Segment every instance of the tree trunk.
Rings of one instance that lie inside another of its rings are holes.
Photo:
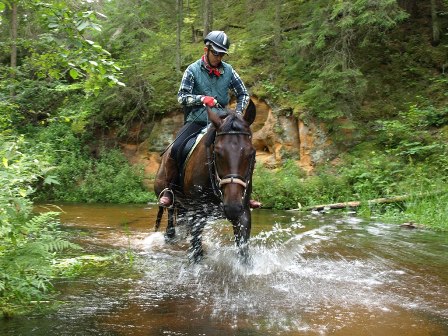
[[[352,201],[337,203],[318,205],[311,206],[303,208],[291,209],[288,211],[312,210],[321,211],[327,209],[334,209],[355,208],[364,205],[382,204],[391,203],[403,202],[410,199],[419,199],[432,196],[435,196],[447,193],[447,189],[433,192],[422,193],[411,195],[403,195],[391,197],[384,198],[380,198],[364,201]]]
[[[277,52],[279,52],[278,48],[280,48],[281,38],[281,10],[282,0],[277,0],[275,4],[275,20],[274,24],[275,30],[274,40],[274,44],[277,49],[276,53]]]
[[[437,12],[437,4],[436,0],[431,0],[431,8],[432,28],[432,44],[433,46],[437,46],[440,42],[440,27],[439,20]]]
[[[204,0],[204,5],[203,9],[204,17],[203,15],[204,21],[204,26],[203,37],[205,38],[210,31],[212,30],[213,22],[212,4],[213,0]]]
[[[176,70],[181,73],[181,55],[182,57],[181,48],[181,36],[183,17],[182,8],[183,4],[183,0],[176,0],[177,25],[176,38]]]
[[[416,0],[398,0],[398,5],[402,8],[412,16],[415,16],[417,13],[417,5]]]
[[[12,6],[11,25],[11,57],[10,61],[11,71],[11,79],[15,79],[16,75],[17,61],[17,33],[18,27],[17,6],[17,2],[12,2]],[[11,88],[10,93],[11,97],[14,97],[15,95],[14,85],[11,85]]]

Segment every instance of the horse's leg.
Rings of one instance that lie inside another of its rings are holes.
[[[239,254],[243,262],[247,263],[249,260],[249,249],[248,242],[250,237],[251,227],[251,213],[249,208],[245,207],[241,216],[236,220],[232,222],[235,240],[237,246],[239,250]]]
[[[204,217],[200,215],[196,215],[193,217],[193,221],[191,229],[191,235],[192,235],[190,248],[189,249],[189,257],[192,262],[197,262],[201,261],[203,257],[202,238],[202,232],[206,221]]]
[[[166,239],[169,240],[173,239],[175,236],[175,208],[173,207],[169,208],[168,209],[168,222],[165,235]]]
[[[157,232],[160,226],[162,217],[163,216],[164,208],[159,206],[159,207],[156,219],[155,227],[154,231]]]

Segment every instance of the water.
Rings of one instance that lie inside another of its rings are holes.
[[[423,230],[411,230],[373,221],[363,221],[352,214],[305,214],[253,210],[253,232],[251,240],[251,266],[241,265],[238,261],[232,239],[231,225],[226,220],[208,223],[203,235],[206,257],[200,264],[190,265],[187,257],[188,241],[182,239],[172,244],[166,244],[162,233],[152,233],[156,209],[132,206],[65,205],[62,220],[65,226],[80,231],[79,241],[87,251],[101,252],[105,250],[132,251],[138,255],[136,266],[141,272],[131,272],[111,267],[110,272],[72,281],[60,281],[57,286],[61,293],[59,299],[65,302],[55,314],[0,321],[0,335],[134,335],[138,336],[173,335],[392,335],[448,335],[448,234]]]

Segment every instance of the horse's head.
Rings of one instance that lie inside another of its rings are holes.
[[[247,210],[251,189],[252,172],[253,172],[255,161],[255,150],[252,144],[252,135],[250,127],[255,118],[255,106],[251,100],[245,112],[244,117],[231,111],[223,120],[219,117],[208,108],[208,115],[209,119],[213,124],[216,130],[216,135],[213,149],[216,178],[222,195],[222,200],[224,207],[224,214],[230,220],[235,220],[239,218],[246,207]]]

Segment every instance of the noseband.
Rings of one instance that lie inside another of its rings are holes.
[[[216,196],[222,200],[223,196],[221,189],[223,185],[235,183],[240,185],[244,188],[243,199],[245,198],[247,188],[250,182],[250,174],[253,169],[254,164],[255,160],[255,153],[251,158],[248,171],[245,177],[238,174],[228,174],[221,178],[217,171],[215,156],[215,152],[207,149],[207,155],[209,170],[210,177],[213,191]],[[224,135],[245,135],[251,137],[251,133],[242,131],[229,131],[225,132],[217,132],[216,137]]]

